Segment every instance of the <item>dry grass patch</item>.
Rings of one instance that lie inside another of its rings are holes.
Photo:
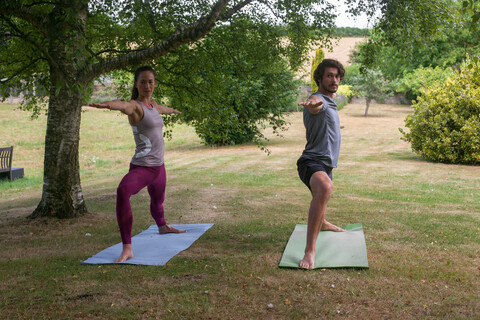
[[[306,142],[301,113],[289,114],[290,128],[281,139],[268,133],[270,157],[253,145],[212,149],[201,145],[189,127],[175,126],[173,141],[167,141],[166,163],[167,173],[166,218],[169,223],[216,223],[187,250],[179,254],[164,267],[131,266],[125,265],[86,266],[79,263],[104,248],[120,241],[115,218],[115,190],[127,167],[133,148],[129,129],[122,132],[125,119],[104,111],[88,110],[82,121],[82,180],[87,206],[92,213],[72,220],[25,220],[40,198],[41,179],[28,185],[14,183],[0,186],[0,240],[4,249],[0,256],[1,275],[0,312],[4,318],[174,319],[317,319],[338,317],[349,319],[478,319],[480,307],[479,297],[480,215],[480,174],[476,167],[426,163],[418,158],[400,138],[399,128],[411,108],[401,106],[372,105],[370,117],[362,117],[364,105],[347,105],[340,113],[342,124],[342,147],[339,167],[334,172],[334,194],[329,204],[328,220],[341,225],[363,222],[370,264],[369,270],[344,269],[307,271],[277,268],[283,249],[296,223],[305,223],[310,195],[297,176],[295,164]],[[134,217],[134,234],[146,229],[153,221],[148,211],[148,194],[143,191],[131,198]],[[18,159],[26,159],[21,150],[27,148],[31,157],[36,157],[35,144],[27,141],[19,150]],[[10,113],[8,108],[0,105],[0,113],[23,122],[19,113]],[[120,133],[117,138],[104,141],[113,128]],[[12,136],[7,139],[15,145],[20,137]],[[41,172],[40,164],[31,164],[39,167],[26,172]]]

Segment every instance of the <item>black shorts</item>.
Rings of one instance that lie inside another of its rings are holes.
[[[332,181],[332,167],[327,166],[320,161],[309,159],[302,159],[302,158],[297,161],[297,170],[300,178],[305,185],[311,190],[310,183],[311,176],[316,172],[321,171],[326,173]]]

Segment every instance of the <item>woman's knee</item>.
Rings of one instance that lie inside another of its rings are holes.
[[[120,184],[117,189],[116,194],[117,192],[117,197],[121,198],[125,198],[125,196],[128,200],[132,194],[131,190],[130,189],[127,185],[123,184]]]

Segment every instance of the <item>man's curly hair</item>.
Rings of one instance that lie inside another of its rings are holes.
[[[337,68],[341,80],[344,80],[345,70],[343,66],[339,61],[332,59],[324,59],[318,66],[314,72],[314,81],[316,82],[317,86],[320,86],[319,82],[323,77],[326,68],[330,67],[335,68]]]

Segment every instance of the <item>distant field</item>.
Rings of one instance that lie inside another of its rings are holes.
[[[324,48],[325,58],[329,58],[338,60],[345,66],[351,65],[350,56],[355,47],[356,44],[367,40],[363,37],[350,37],[346,38],[342,38],[332,43],[332,51],[329,51],[329,49]],[[315,54],[315,50],[311,50],[310,57],[303,67],[304,70],[302,76],[303,79],[309,79],[310,69],[311,62]]]
[[[350,56],[356,44],[366,41],[366,38],[360,37],[353,37],[351,38],[342,38],[337,41],[339,42],[334,42],[333,46],[333,50],[331,53],[328,49],[324,49],[325,53],[325,58],[329,58],[336,59],[341,62],[345,66],[351,64],[350,60]]]

